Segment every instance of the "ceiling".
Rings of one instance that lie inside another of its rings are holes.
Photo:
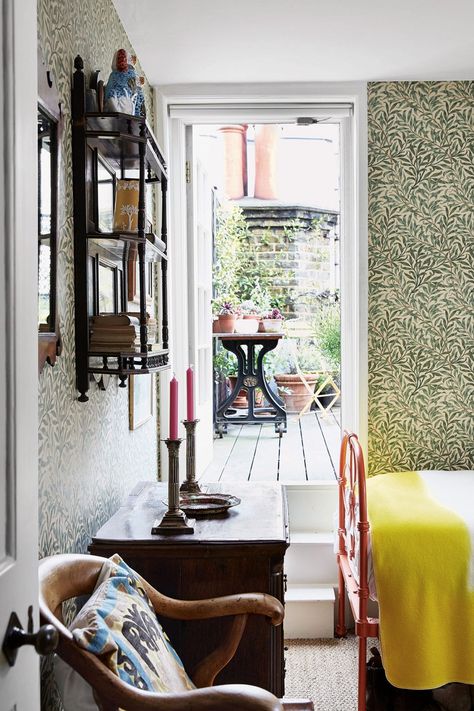
[[[115,5],[148,78],[153,85],[192,83],[289,82],[365,80],[474,79],[474,1],[468,0],[318,0],[114,0]]]

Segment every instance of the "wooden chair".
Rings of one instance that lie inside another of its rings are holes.
[[[59,632],[57,654],[84,678],[93,688],[103,711],[115,711],[119,708],[129,711],[280,711],[310,711],[314,708],[310,701],[289,700],[281,701],[265,690],[249,685],[234,685],[212,686],[217,675],[233,658],[245,628],[248,614],[266,615],[274,626],[283,623],[284,609],[280,602],[267,594],[241,594],[206,600],[182,601],[164,596],[142,579],[144,586],[156,612],[160,616],[183,620],[209,619],[224,616],[234,616],[228,636],[221,645],[198,664],[191,677],[197,689],[185,692],[160,694],[139,690],[124,682],[104,665],[98,657],[84,650],[76,644],[71,633],[63,623],[62,604],[69,599],[91,594],[105,559],[97,556],[74,554],[65,554],[42,559],[39,565],[40,611],[42,622],[52,624]]]

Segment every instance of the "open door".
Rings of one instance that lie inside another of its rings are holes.
[[[193,364],[195,371],[195,392],[196,416],[199,420],[196,432],[196,472],[199,477],[213,458],[213,421],[212,326],[212,312],[211,308],[212,288],[213,210],[213,190],[203,166],[194,149],[194,127],[186,126],[186,179],[188,250],[188,297],[189,361]]]
[[[3,63],[0,72],[0,100],[3,119],[0,123],[1,158],[0,185],[0,334],[0,500],[0,644],[13,639],[6,631],[11,620],[28,632],[38,631],[37,516],[37,460],[37,373],[38,367],[37,256],[36,157],[37,151],[37,48],[36,4],[35,0],[4,0],[0,22]],[[24,648],[16,649],[14,645],[3,647],[0,656],[1,708],[7,711],[35,711],[40,709],[39,658],[32,644],[44,641],[40,635],[40,639],[32,637]]]

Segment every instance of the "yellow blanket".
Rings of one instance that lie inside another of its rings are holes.
[[[422,478],[416,472],[403,472],[373,477],[367,481],[367,490],[373,559],[380,615],[380,634],[383,660],[387,678],[394,686],[411,689],[435,688],[450,682],[474,683],[474,590],[469,586],[468,577],[471,552],[471,541],[467,525],[456,513],[441,505],[430,496]]]

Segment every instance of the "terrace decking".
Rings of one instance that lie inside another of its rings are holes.
[[[280,438],[275,432],[273,424],[251,425],[229,425],[227,434],[221,439],[214,439],[214,459],[201,478],[201,482],[270,481],[279,481],[284,483],[335,479],[338,465],[341,432],[340,423],[340,409],[334,408],[332,412],[325,415],[312,411],[300,419],[296,415],[288,414],[288,432]]]

